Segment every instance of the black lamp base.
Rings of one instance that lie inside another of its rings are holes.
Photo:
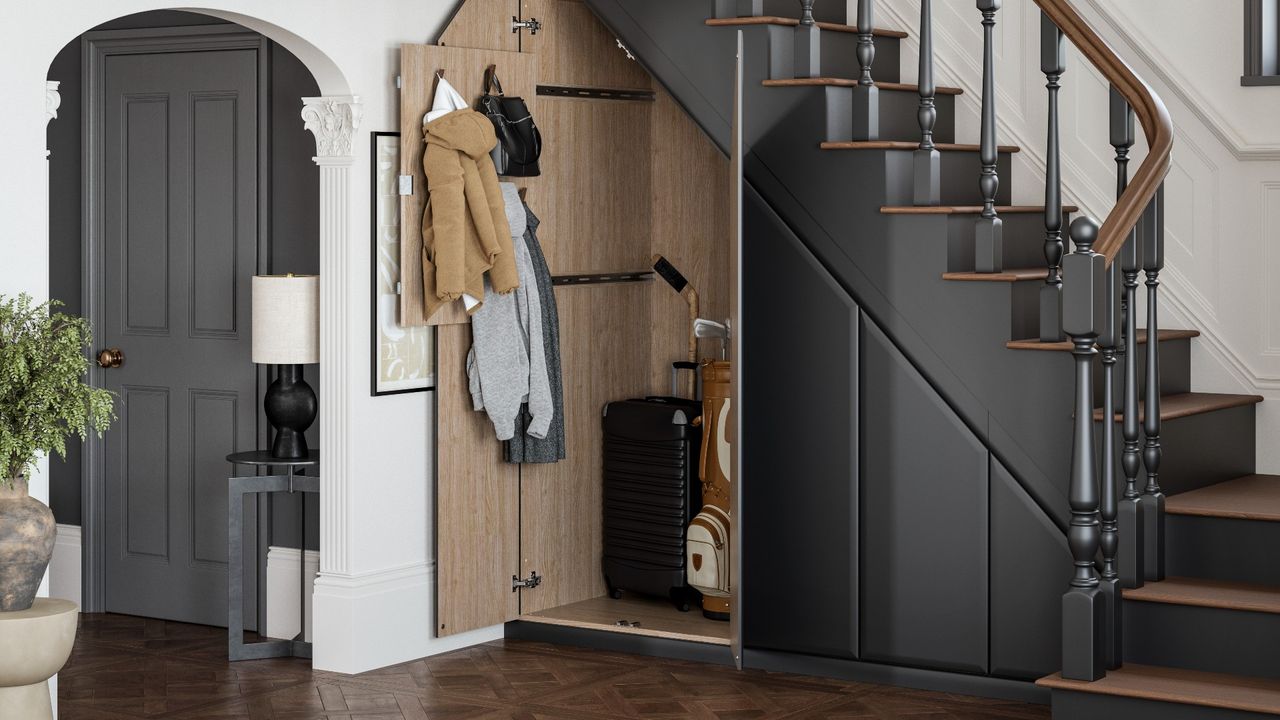
[[[272,445],[272,455],[277,458],[292,459],[307,458],[309,451],[304,432],[314,423],[318,410],[318,403],[315,393],[303,378],[302,365],[278,365],[278,377],[269,387],[264,399],[264,409],[268,420],[276,432]]]

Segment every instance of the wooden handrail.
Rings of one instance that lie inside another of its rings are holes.
[[[1034,0],[1045,14],[1122,95],[1134,110],[1148,142],[1149,151],[1110,213],[1102,224],[1094,251],[1105,256],[1108,266],[1114,261],[1144,211],[1155,196],[1170,168],[1174,134],[1172,120],[1164,103],[1151,87],[1136,74],[1092,28],[1080,15],[1069,0]]]

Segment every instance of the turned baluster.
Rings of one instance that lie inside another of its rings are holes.
[[[1164,579],[1164,525],[1165,497],[1159,484],[1159,471],[1162,456],[1160,406],[1160,376],[1158,330],[1158,298],[1159,274],[1163,267],[1164,247],[1164,188],[1162,184],[1148,208],[1142,241],[1143,269],[1146,275],[1147,299],[1147,322],[1145,412],[1143,428],[1146,439],[1143,456],[1147,480],[1141,500],[1144,514],[1144,569],[1146,580],[1159,581]]]
[[[858,0],[857,9],[857,23],[858,39],[856,54],[861,70],[858,85],[854,90],[853,102],[854,114],[854,138],[862,140],[879,140],[879,91],[872,77],[872,67],[876,53],[873,38],[874,14],[874,0]]]
[[[1131,232],[1116,261],[1121,268],[1123,289],[1121,304],[1123,323],[1123,342],[1120,354],[1123,358],[1122,423],[1123,448],[1121,465],[1125,478],[1125,486],[1118,510],[1118,525],[1120,542],[1117,567],[1121,588],[1140,588],[1145,580],[1143,543],[1145,531],[1144,514],[1136,479],[1141,466],[1139,406],[1139,383],[1137,367],[1136,292],[1138,285],[1138,231]],[[1129,153],[1135,139],[1133,110],[1116,88],[1112,86],[1110,101],[1111,142],[1116,152],[1117,176],[1117,198],[1127,189]]]
[[[814,0],[801,0],[802,16],[799,24],[794,30],[794,75],[798,78],[813,78],[821,76],[820,46],[821,42],[820,30],[814,19],[813,12]]]
[[[1118,268],[1113,264],[1105,268],[1102,299],[1103,315],[1102,329],[1097,342],[1102,358],[1103,380],[1103,407],[1100,498],[1099,510],[1100,524],[1100,546],[1103,562],[1100,574],[1100,591],[1104,601],[1104,654],[1107,669],[1119,668],[1122,658],[1122,599],[1116,562],[1119,545],[1118,522],[1118,507],[1116,427],[1115,376],[1120,330]]]
[[[982,168],[979,184],[983,199],[983,210],[977,223],[975,241],[975,270],[983,274],[1002,271],[1002,221],[997,215],[995,204],[999,183],[997,168],[998,152],[996,137],[996,103],[994,67],[994,32],[996,21],[995,17],[1002,4],[1001,0],[977,0],[977,8],[982,12],[984,33],[982,95],[981,102],[981,138],[980,157]]]
[[[1063,219],[1061,189],[1059,122],[1059,96],[1060,80],[1065,70],[1065,35],[1047,16],[1041,15],[1041,65],[1047,81],[1048,99],[1048,124],[1046,154],[1045,221],[1046,234],[1044,250],[1048,271],[1045,285],[1040,293],[1040,339],[1044,342],[1057,342],[1063,340],[1061,298],[1062,288],[1061,263],[1064,252],[1062,233]]]
[[[921,141],[919,147],[914,153],[914,204],[920,206],[940,204],[940,155],[934,144],[933,134],[937,116],[935,101],[936,88],[934,80],[933,67],[931,0],[922,0],[920,18],[920,46],[918,72],[919,101],[918,118],[921,131]]]
[[[1100,546],[1098,464],[1093,423],[1094,369],[1095,344],[1104,325],[1105,258],[1092,250],[1098,234],[1098,224],[1092,218],[1080,217],[1071,224],[1070,235],[1076,250],[1064,259],[1063,325],[1072,342],[1075,377],[1073,440],[1070,467],[1069,499],[1071,514],[1068,542],[1074,565],[1074,575],[1063,599],[1062,675],[1068,679],[1093,681],[1105,676],[1104,636],[1105,605],[1094,563]]]

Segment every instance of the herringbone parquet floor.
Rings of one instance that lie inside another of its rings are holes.
[[[225,659],[225,630],[116,615],[82,615],[79,635],[71,660],[59,676],[59,717],[63,720],[128,720],[162,718],[241,720],[500,720],[587,720],[610,718],[729,720],[799,718],[812,720],[891,719],[932,720],[1030,720],[1050,717],[1045,707],[757,671],[738,672],[730,668],[515,641],[497,642],[351,677],[311,670],[306,660],[274,660],[228,663]]]

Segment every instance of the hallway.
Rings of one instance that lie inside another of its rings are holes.
[[[974,720],[1029,720],[1049,717],[1048,707],[756,671],[741,673],[725,667],[515,641],[492,643],[351,677],[311,670],[306,660],[285,659],[227,664],[223,629],[115,615],[82,615],[75,651],[59,677],[59,718],[66,720],[124,720],[144,718],[192,718],[312,720],[409,720],[471,718],[546,720],[558,718],[754,718]]]

